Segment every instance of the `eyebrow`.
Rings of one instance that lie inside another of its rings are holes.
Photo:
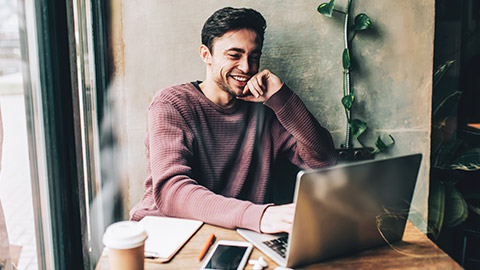
[[[244,50],[240,48],[233,47],[233,48],[226,49],[224,52],[225,53],[232,51],[238,52],[241,53],[245,53],[245,50]],[[251,53],[254,54],[260,54],[261,56],[261,51],[260,49],[256,49]]]

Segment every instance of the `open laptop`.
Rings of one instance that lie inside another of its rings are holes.
[[[294,201],[296,205],[292,234],[263,234],[243,229],[237,229],[237,232],[277,263],[282,266],[295,267],[306,265],[337,256],[347,254],[401,240],[409,212],[420,164],[422,157],[421,153],[411,155],[380,160],[350,163],[322,169],[298,172]]]

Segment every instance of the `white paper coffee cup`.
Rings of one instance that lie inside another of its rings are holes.
[[[122,221],[113,224],[108,227],[103,237],[103,243],[109,250],[108,256],[109,258],[110,269],[127,269],[144,270],[144,243],[148,236],[146,232],[138,222],[132,221]]]

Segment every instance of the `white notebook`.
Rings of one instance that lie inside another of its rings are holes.
[[[148,237],[145,244],[145,254],[146,258],[155,257],[150,259],[155,262],[165,262],[170,260],[175,254],[192,236],[200,227],[204,223],[201,221],[177,218],[150,216],[146,216],[139,222],[144,228],[147,231]]]

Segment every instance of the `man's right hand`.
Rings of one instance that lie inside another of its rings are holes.
[[[269,70],[265,69],[252,76],[247,83],[242,93],[245,96],[237,98],[250,102],[264,102],[281,89],[284,83],[275,75],[271,72]]]
[[[293,220],[295,211],[295,204],[291,204],[279,205],[267,207],[262,217],[261,221],[261,225],[260,229],[262,233],[277,233],[284,232],[291,233],[292,229]]]

